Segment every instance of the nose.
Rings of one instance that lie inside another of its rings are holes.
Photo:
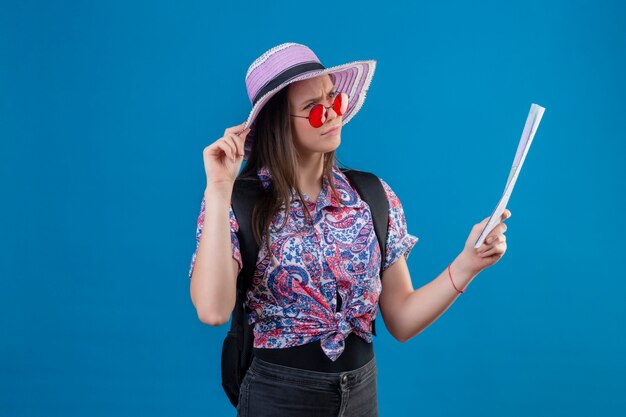
[[[326,108],[326,115],[327,121],[333,120],[334,118],[338,117],[333,107],[333,102],[332,101],[330,107]]]

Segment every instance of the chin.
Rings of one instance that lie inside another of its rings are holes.
[[[340,146],[341,142],[341,135],[340,134],[336,135],[333,135],[333,137],[327,137],[321,136],[316,139],[312,139],[308,144],[301,143],[300,147],[304,152],[325,153],[335,150]]]
[[[337,146],[341,141],[341,132],[338,134],[327,137],[323,136],[320,138],[323,144],[325,142],[330,146]]]

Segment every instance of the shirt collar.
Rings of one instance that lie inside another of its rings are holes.
[[[363,202],[358,194],[351,185],[343,172],[335,165],[333,168],[333,176],[336,190],[344,201],[343,206],[356,208],[361,206]],[[318,208],[322,208],[327,206],[336,207],[342,207],[341,203],[332,193],[329,182],[325,174],[322,180],[322,188],[317,203]],[[271,183],[272,177],[269,167],[263,166],[257,170],[257,175],[261,181],[263,188],[267,189]],[[297,194],[293,186],[291,192],[292,202],[297,200]],[[313,202],[305,195],[305,199],[312,204]]]

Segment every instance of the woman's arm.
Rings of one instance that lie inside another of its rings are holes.
[[[459,294],[452,285],[447,268],[432,281],[416,290],[413,289],[406,260],[403,255],[400,259],[384,271],[382,280],[383,286],[379,301],[380,308],[386,327],[393,336],[401,342],[405,342],[421,332],[440,317],[450,306],[455,301]],[[464,290],[477,274],[463,269],[457,258],[452,263],[450,271],[454,281],[454,285],[460,290]]]
[[[229,215],[232,187],[207,187],[204,194],[205,204],[205,210],[202,230],[192,274],[190,288],[191,297],[199,318],[203,323],[216,326],[227,323],[236,301],[236,284],[238,269],[237,261],[232,258]]]
[[[401,257],[383,272],[382,281],[382,290],[379,301],[380,309],[387,328],[397,340],[404,342],[418,334],[439,318],[452,304],[460,294],[455,287],[463,292],[469,284],[483,269],[496,263],[503,255],[506,250],[506,240],[504,234],[507,226],[501,222],[491,231],[485,243],[478,250],[472,247],[488,219],[487,218],[473,228],[466,242],[464,250],[456,257],[450,266],[450,272],[447,268],[432,281],[416,290],[413,288],[405,256]],[[507,209],[503,215],[503,220],[511,216]]]

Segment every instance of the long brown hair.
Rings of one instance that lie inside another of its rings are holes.
[[[243,170],[237,177],[257,178],[257,170],[262,167],[268,167],[271,174],[271,184],[255,205],[252,216],[254,238],[259,246],[261,245],[261,235],[265,236],[268,255],[272,258],[269,228],[272,221],[284,203],[285,213],[284,220],[278,231],[284,228],[289,217],[291,203],[291,189],[294,188],[301,203],[304,208],[306,221],[311,223],[312,219],[298,184],[298,171],[297,152],[292,139],[291,122],[288,95],[290,84],[273,96],[264,106],[255,120],[254,131],[255,135],[250,155]],[[342,204],[344,203],[335,187],[333,175],[333,165],[337,160],[334,150],[324,154],[323,175],[327,176],[332,192]],[[263,222],[263,230],[261,230],[261,218]]]

